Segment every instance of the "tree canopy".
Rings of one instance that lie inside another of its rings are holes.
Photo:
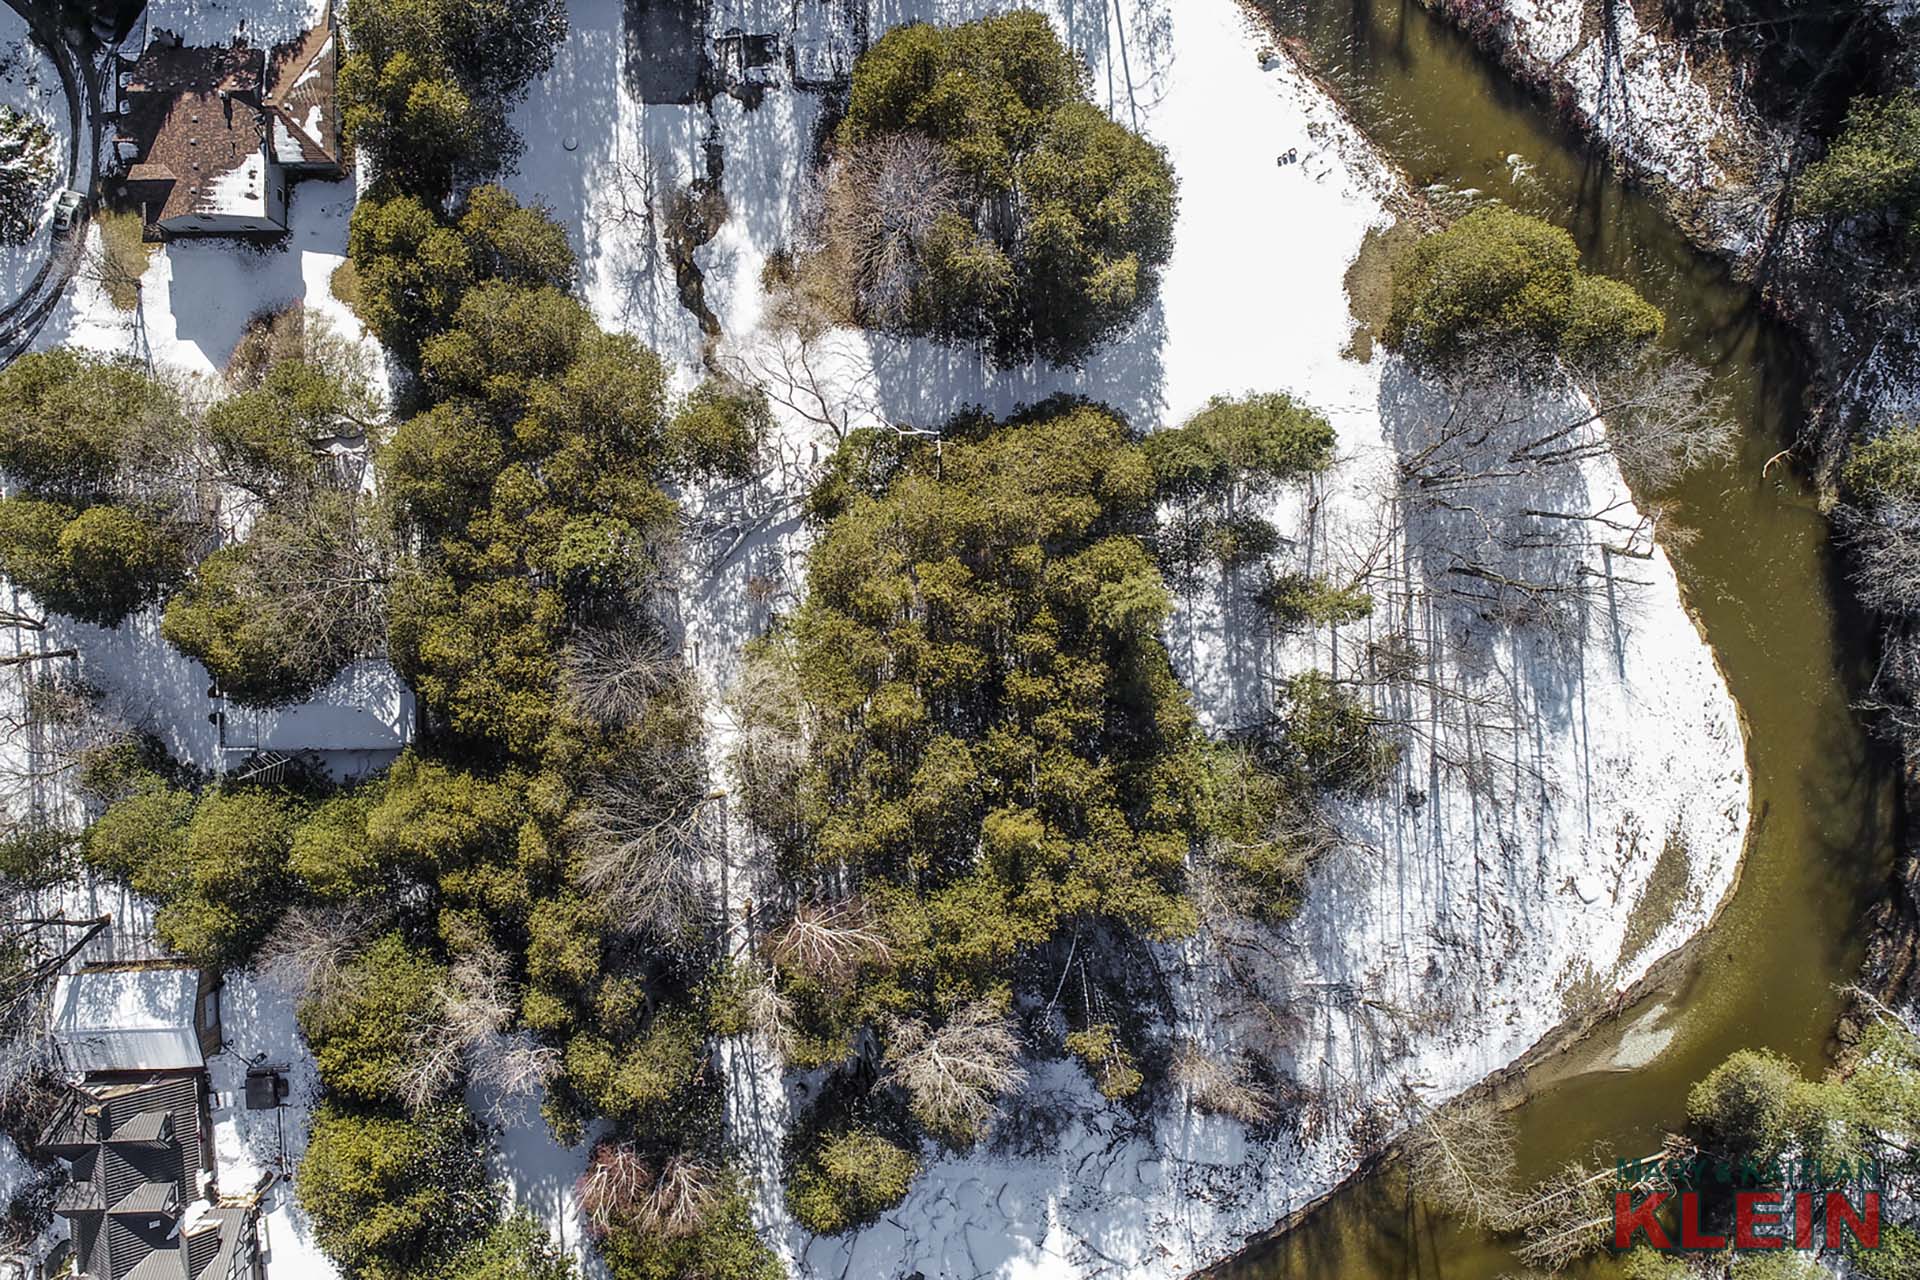
[[[1842,128],[1822,158],[1802,171],[1795,186],[1798,211],[1811,217],[1878,214],[1911,227],[1920,219],[1920,90],[1904,88],[1883,97],[1861,96],[1853,100]]]
[[[856,63],[847,113],[838,129],[823,223],[823,270],[838,277],[850,318],[866,325],[983,344],[1006,362],[1038,357],[1074,363],[1151,304],[1172,245],[1177,183],[1164,151],[1106,116],[1089,102],[1085,70],[1042,15],[1024,10],[953,26],[909,25],[889,29]]]
[[[1659,338],[1665,317],[1627,285],[1581,272],[1576,245],[1567,231],[1501,205],[1487,205],[1470,212],[1445,229],[1420,238],[1395,258],[1390,312],[1382,336],[1388,347],[1424,362],[1445,365],[1478,351],[1496,360],[1561,356],[1575,362],[1615,362]]]

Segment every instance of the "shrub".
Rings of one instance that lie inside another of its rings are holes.
[[[58,504],[23,498],[0,499],[0,572],[51,610],[99,626],[115,627],[137,611],[162,598],[186,571],[186,551],[178,534],[123,506],[99,505],[78,510]]]
[[[1065,1048],[1086,1067],[1101,1094],[1110,1099],[1124,1099],[1137,1093],[1143,1082],[1143,1077],[1112,1024],[1100,1023],[1069,1034],[1065,1039]]]
[[[722,379],[708,378],[689,396],[666,426],[666,446],[677,470],[684,476],[709,475],[738,480],[752,475],[761,448],[773,429],[771,411],[764,392]]]
[[[882,1213],[902,1202],[919,1168],[913,1153],[872,1131],[856,1130],[825,1136],[796,1169],[788,1185],[788,1205],[799,1223],[817,1235],[837,1235],[876,1221]]]
[[[1905,87],[1885,97],[1860,96],[1853,100],[1842,128],[1823,159],[1805,168],[1795,186],[1798,211],[1816,217],[1881,213],[1910,223],[1920,211],[1920,91]]]
[[[856,64],[847,114],[839,127],[822,232],[832,269],[846,276],[846,296],[860,322],[948,339],[986,343],[1003,362],[1042,356],[1060,363],[1076,361],[1150,305],[1172,244],[1177,184],[1164,152],[1091,106],[1083,68],[1042,15],[1021,11],[945,28],[916,24],[892,28]]]
[[[1325,578],[1297,572],[1275,577],[1260,588],[1255,601],[1281,628],[1290,629],[1311,625],[1334,626],[1360,620],[1372,615],[1373,597],[1363,586],[1356,584],[1340,586]]]
[[[298,1012],[301,1029],[312,1049],[322,1079],[330,1091],[361,1102],[395,1102],[404,1097],[408,1072],[417,1065],[423,1048],[422,1031],[438,1013],[439,996],[445,977],[445,968],[407,945],[398,934],[387,934],[347,966],[343,979],[320,997],[302,1004]]]
[[[1787,1134],[1790,1096],[1800,1076],[1787,1061],[1765,1051],[1737,1050],[1691,1089],[1687,1101],[1688,1124],[1713,1150],[1731,1158],[1755,1156],[1764,1162],[1781,1153]]]
[[[333,1102],[323,1102],[314,1112],[311,1135],[296,1178],[298,1200],[311,1219],[316,1243],[354,1280],[412,1280],[483,1230],[492,1210],[485,1189],[481,1137],[458,1104],[443,1104],[410,1117],[348,1110]]]
[[[1281,692],[1281,708],[1285,742],[1313,784],[1337,790],[1364,790],[1381,784],[1399,759],[1399,750],[1379,733],[1368,710],[1355,695],[1339,686],[1323,672],[1307,671],[1288,679]]]
[[[1181,427],[1150,433],[1142,443],[1162,496],[1181,499],[1220,493],[1236,485],[1256,493],[1302,479],[1325,469],[1332,461],[1335,433],[1323,416],[1281,392],[1235,398],[1215,397]]]
[[[1886,500],[1912,500],[1920,498],[1920,424],[1904,423],[1852,448],[1842,467],[1841,480],[1847,489],[1870,504]]]
[[[1211,805],[1208,824],[1212,847],[1231,884],[1243,892],[1247,913],[1275,922],[1291,916],[1302,898],[1312,860],[1327,844],[1322,827],[1291,777],[1264,764],[1253,749],[1228,744],[1212,752]]]
[[[786,1272],[776,1255],[759,1239],[751,1220],[750,1203],[737,1177],[726,1176],[719,1190],[719,1196],[697,1231],[683,1235],[669,1235],[631,1225],[615,1224],[600,1244],[601,1254],[614,1280],[745,1280],[784,1280]]]
[[[1658,338],[1664,322],[1660,313],[1625,284],[1582,275],[1573,238],[1560,228],[1497,204],[1474,210],[1443,230],[1419,239],[1395,257],[1392,302],[1381,336],[1389,347],[1423,363],[1447,366],[1477,351],[1493,361],[1510,358],[1527,361],[1559,355],[1585,363],[1616,363]]]
[[[1559,339],[1561,353],[1574,361],[1616,366],[1658,340],[1664,330],[1665,315],[1625,283],[1606,277],[1582,274],[1575,277],[1565,325]]]

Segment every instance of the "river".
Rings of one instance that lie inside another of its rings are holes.
[[[1850,708],[1869,672],[1868,626],[1848,602],[1815,499],[1790,465],[1762,466],[1793,439],[1803,414],[1800,357],[1785,331],[1759,313],[1753,293],[1692,247],[1649,199],[1624,187],[1593,153],[1452,28],[1409,0],[1259,0],[1274,26],[1334,91],[1378,148],[1444,207],[1492,197],[1571,229],[1590,268],[1627,279],[1667,313],[1669,341],[1712,369],[1744,433],[1737,457],[1641,501],[1666,500],[1692,538],[1667,541],[1680,581],[1748,724],[1753,819],[1739,884],[1715,922],[1671,975],[1575,1047],[1541,1062],[1514,1087],[1522,1177],[1532,1179],[1602,1144],[1625,1155],[1648,1152],[1682,1119],[1687,1088],[1735,1048],[1768,1047],[1815,1071],[1824,1065],[1840,1001],[1835,986],[1854,980],[1862,957],[1861,914],[1885,885],[1892,852],[1892,765]],[[1234,1280],[1402,1280],[1413,1277],[1485,1280],[1520,1269],[1502,1243],[1415,1205],[1392,1165],[1343,1189],[1292,1230],[1209,1273]],[[1665,1051],[1635,1071],[1611,1066],[1623,1031],[1674,1029]],[[1617,1274],[1603,1257],[1575,1274]]]

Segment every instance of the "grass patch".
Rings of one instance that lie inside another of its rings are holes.
[[[89,254],[87,274],[98,283],[116,308],[126,312],[136,311],[140,300],[140,282],[155,246],[143,241],[143,220],[136,211],[102,209],[95,218],[100,234],[100,246]]]
[[[1697,896],[1690,888],[1691,870],[1686,841],[1679,831],[1669,834],[1630,914],[1617,965],[1622,969],[1630,965],[1674,919],[1681,906]]]
[[[1420,237],[1420,230],[1407,220],[1398,220],[1384,227],[1376,226],[1367,231],[1355,258],[1346,271],[1344,281],[1350,311],[1357,325],[1342,356],[1364,363],[1371,359],[1375,332],[1385,324],[1391,308],[1393,259]]]

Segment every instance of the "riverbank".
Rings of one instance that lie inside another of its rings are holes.
[[[1908,269],[1867,226],[1814,227],[1791,221],[1790,170],[1815,153],[1816,141],[1766,119],[1745,91],[1753,72],[1710,45],[1681,42],[1660,12],[1641,19],[1630,5],[1591,8],[1576,0],[1509,0],[1491,5],[1455,0],[1421,0],[1554,110],[1629,179],[1650,193],[1702,251],[1724,258],[1744,278],[1753,278],[1765,302],[1806,344],[1808,414],[1793,459],[1831,501],[1837,465],[1852,441],[1920,415],[1920,299],[1896,286]],[[1903,1006],[1920,1000],[1920,845],[1910,833],[1884,896],[1863,922],[1870,938],[1863,981],[1878,997]],[[1870,701],[1909,705],[1920,693],[1894,672],[1882,672]],[[1901,813],[1920,807],[1920,744],[1907,744]],[[1851,1018],[1840,1026],[1840,1040],[1850,1040]],[[1860,24],[1879,20],[1863,11]]]

